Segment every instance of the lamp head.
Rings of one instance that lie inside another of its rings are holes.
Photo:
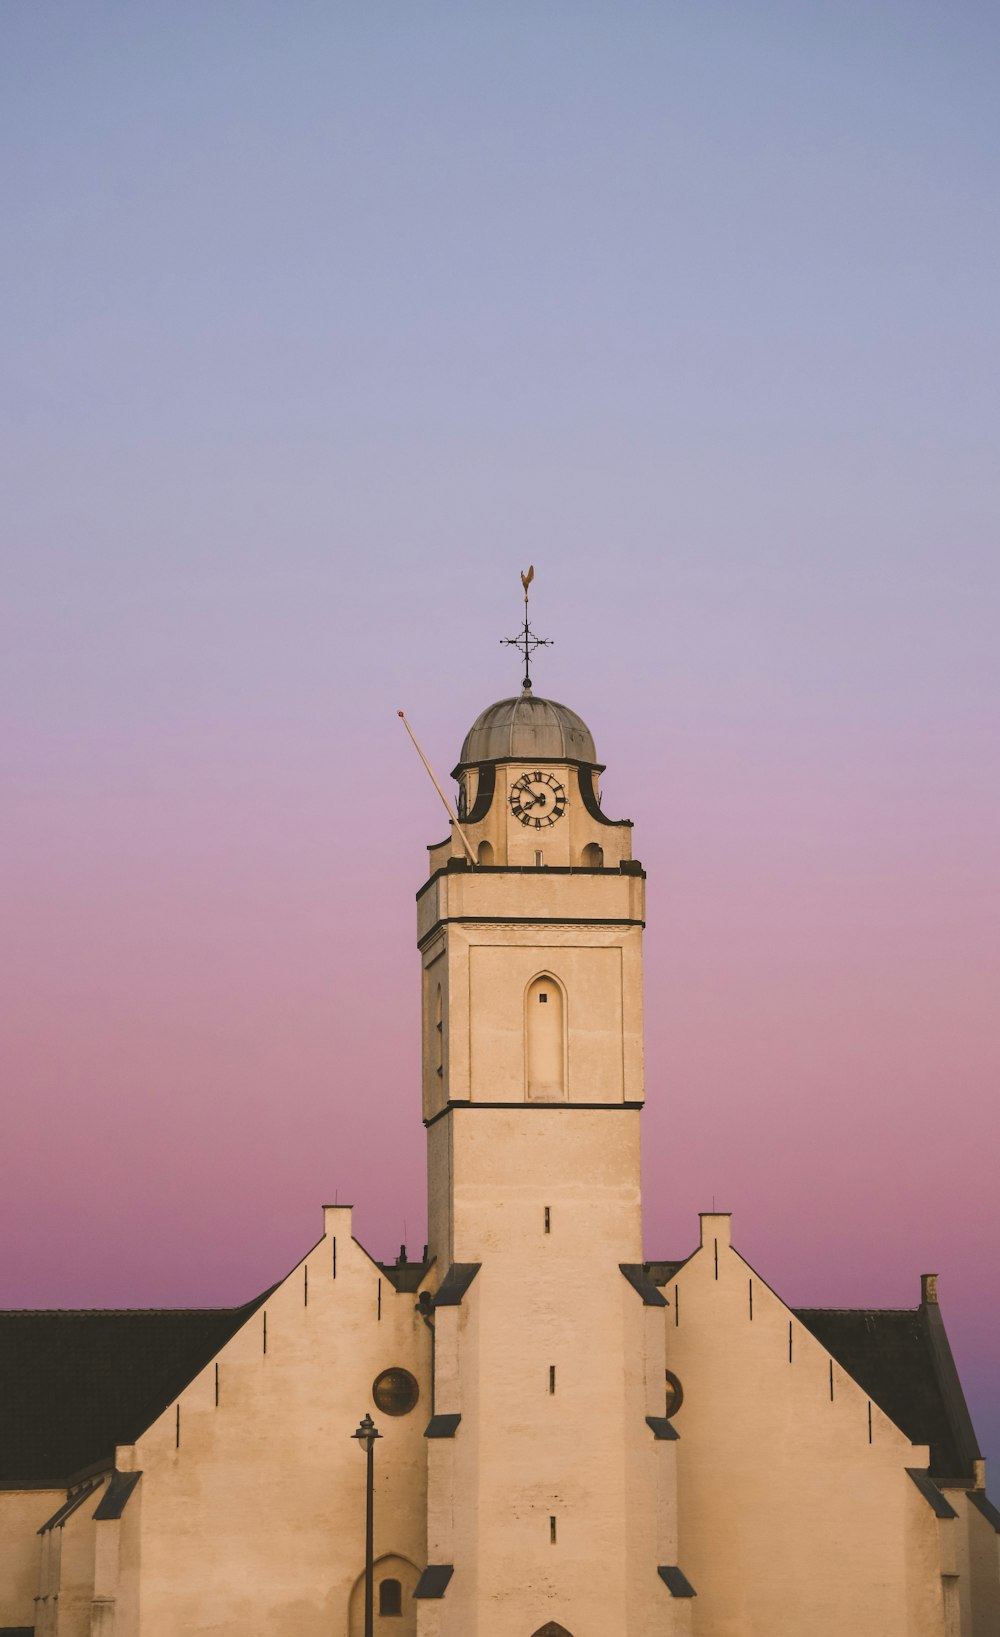
[[[358,1441],[359,1445],[367,1454],[373,1447],[374,1440],[381,1436],[376,1427],[369,1413],[366,1413],[358,1428],[351,1436]]]

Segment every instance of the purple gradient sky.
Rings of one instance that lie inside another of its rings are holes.
[[[1000,1457],[998,685],[1000,11],[987,3],[527,5],[105,4],[7,0],[0,23],[4,325],[1,399],[7,583],[3,619],[3,1095],[0,1301],[11,1306],[240,1302],[281,1274],[319,1232],[321,1201],[354,1199],[359,1236],[379,1256],[424,1235],[414,895],[442,818],[394,712],[404,705],[438,769],[450,769],[470,719],[518,680],[499,638],[517,628],[519,569],[535,561],[537,627],[558,643],[538,661],[538,688],[582,712],[607,763],[606,808],[636,820],[635,849],[649,870],[647,1196],[648,1253],[685,1254],[714,1195],[747,1259],[793,1304],[914,1305],[920,1272],[933,1269],[984,1447]]]

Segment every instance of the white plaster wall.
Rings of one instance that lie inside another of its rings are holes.
[[[986,1518],[971,1504],[965,1491],[949,1487],[946,1491],[946,1498],[959,1514],[959,1521],[954,1527],[957,1538],[956,1567],[959,1573],[958,1595],[961,1637],[997,1637],[1000,1632],[1000,1563],[998,1559],[998,1535]]]
[[[670,1445],[657,1445],[645,1421],[651,1403],[662,1411],[663,1325],[648,1327],[647,1310],[617,1264],[641,1261],[638,1111],[553,1108],[452,1109],[439,1125],[452,1127],[447,1188],[453,1208],[450,1261],[482,1263],[460,1307],[436,1311],[436,1409],[463,1415],[456,1439],[432,1443],[430,1452],[428,1560],[454,1563],[456,1573],[439,1608],[419,1617],[450,1637],[511,1637],[556,1619],[577,1637],[640,1637],[678,1630],[673,1601],[655,1572],[659,1561],[676,1562],[676,1545],[665,1536],[673,1512]],[[668,1505],[658,1513],[657,1491],[668,1491]],[[445,1149],[434,1126],[435,1157]],[[555,1516],[557,1540],[551,1544],[549,1519]],[[550,1392],[550,1365],[556,1368],[555,1392]]]
[[[383,1435],[376,1449],[375,1556],[396,1553],[415,1565],[423,1563],[426,1442],[422,1435],[430,1415],[429,1338],[411,1295],[399,1295],[351,1237],[349,1208],[327,1209],[327,1234],[219,1355],[219,1405],[215,1404],[215,1369],[210,1364],[181,1396],[180,1448],[176,1447],[176,1411],[173,1405],[136,1444],[135,1465],[143,1471],[141,1521],[141,1637],[224,1637],[273,1637],[274,1632],[294,1632],[297,1637],[348,1637],[350,1594],[363,1567],[365,1459],[351,1435],[367,1410]],[[371,1385],[379,1371],[395,1364],[409,1369],[421,1384],[421,1399],[413,1413],[400,1419],[383,1415],[372,1402]],[[332,1238],[337,1237],[337,1277],[332,1276]],[[304,1268],[309,1267],[308,1304],[304,1301]],[[267,1316],[267,1352],[263,1347],[264,1310]]]
[[[676,1277],[680,1306],[666,1317],[666,1361],[682,1382],[685,1400],[673,1420],[678,1432],[679,1563],[698,1593],[693,1612],[695,1633],[710,1637],[889,1637],[942,1637],[943,1619],[937,1519],[903,1469],[927,1464],[927,1448],[913,1446],[874,1405],[869,1443],[867,1396],[836,1364],[830,1400],[829,1355],[729,1245],[729,1218],[721,1214],[703,1218],[703,1246]],[[753,1319],[748,1304],[753,1281]]]
[[[37,1531],[47,1519],[53,1515],[66,1498],[66,1490],[44,1489],[0,1490],[0,1626],[33,1625],[35,1617],[35,1597],[39,1589],[41,1543]]]
[[[524,1101],[527,1095],[525,1052],[525,993],[533,977],[548,972],[559,981],[565,996],[567,1040],[567,1101],[642,1101],[644,1089],[641,928],[623,925],[555,923],[527,925],[496,920],[479,925],[450,923],[444,930],[446,944],[430,941],[423,981],[424,1047],[424,1116],[430,1118],[446,1100]],[[434,999],[440,982],[444,1001],[443,1077],[434,1068]],[[530,880],[520,899],[525,916],[540,907],[527,889],[537,884]]]
[[[53,1542],[58,1569],[58,1596],[49,1598],[52,1637],[90,1637],[92,1599],[94,1582],[96,1533],[93,1516],[103,1490],[97,1489],[50,1535],[59,1537],[58,1542]]]

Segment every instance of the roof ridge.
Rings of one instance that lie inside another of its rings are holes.
[[[175,1316],[182,1314],[236,1314],[258,1302],[271,1293],[276,1286],[271,1286],[268,1290],[246,1302],[225,1306],[201,1306],[106,1308],[91,1307],[71,1308],[22,1308],[0,1309],[0,1319],[8,1317],[63,1317],[68,1318],[102,1316],[133,1316],[149,1314],[169,1314]]]
[[[794,1313],[852,1313],[875,1314],[903,1314],[916,1315],[921,1312],[920,1306],[912,1307],[887,1307],[865,1306],[854,1307],[836,1306],[790,1306],[790,1311]]]

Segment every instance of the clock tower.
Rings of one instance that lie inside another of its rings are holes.
[[[454,774],[467,850],[457,834],[430,848],[430,875],[417,897],[423,992],[423,1111],[428,1140],[429,1242],[438,1288],[424,1315],[434,1327],[434,1411],[428,1448],[428,1562],[440,1566],[448,1589],[438,1602],[421,1602],[419,1632],[442,1637],[530,1637],[545,1631],[639,1637],[681,1629],[656,1568],[676,1561],[673,1444],[646,1420],[664,1417],[664,1296],[642,1273],[639,1120],[643,1099],[642,966],[645,873],[632,856],[632,823],[605,816],[597,783],[603,770],[587,725],[567,706],[535,696],[527,679],[523,691],[484,710],[467,733]]]

